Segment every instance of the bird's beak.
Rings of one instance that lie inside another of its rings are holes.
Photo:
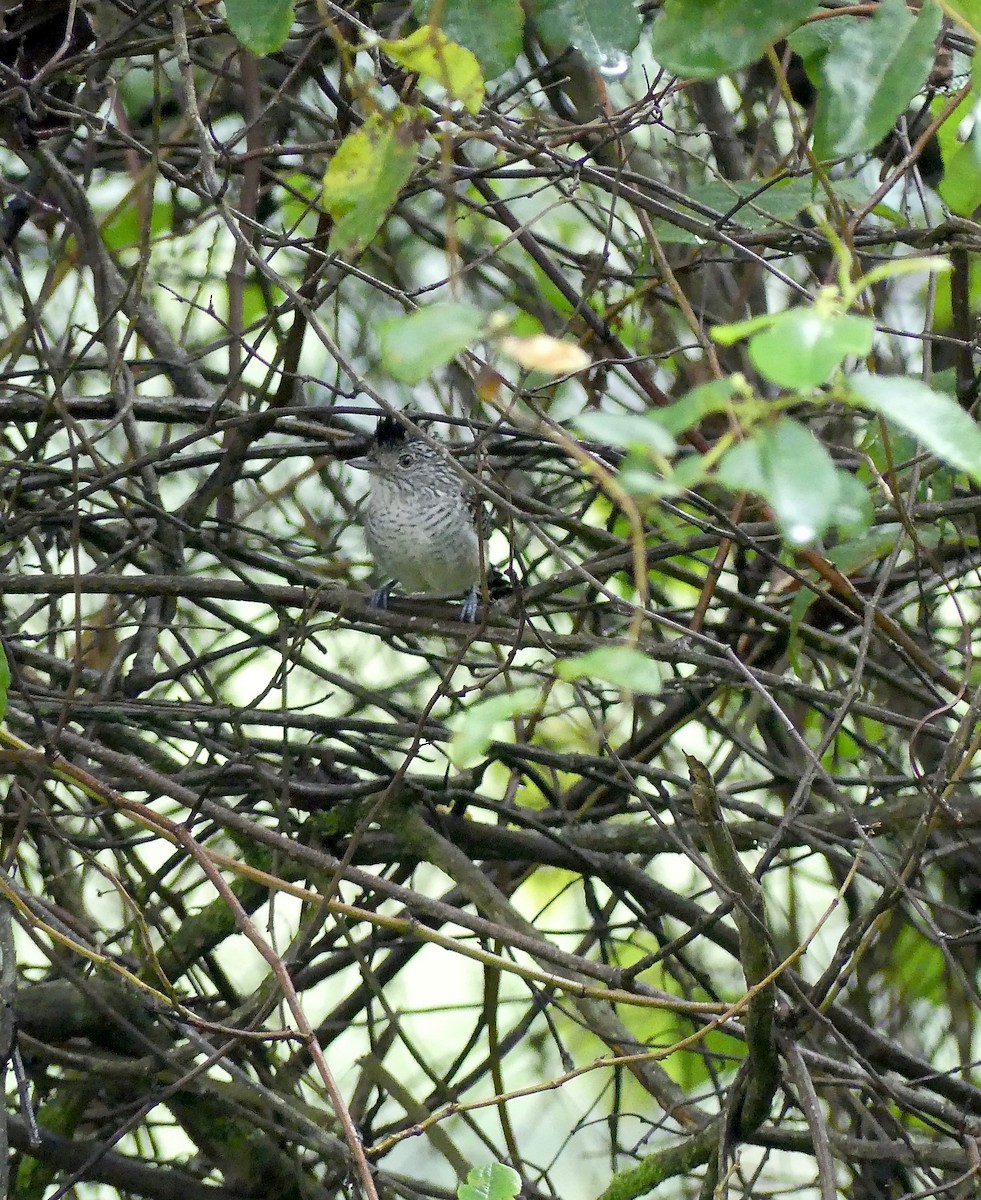
[[[373,473],[379,471],[379,465],[375,460],[369,457],[359,457],[345,460],[346,465],[361,470]]]

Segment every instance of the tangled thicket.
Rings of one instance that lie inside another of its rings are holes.
[[[519,1171],[525,1196],[766,1195],[788,1188],[819,1197],[976,1196],[981,1144],[976,950],[981,880],[973,774],[980,717],[973,652],[981,502],[975,482],[831,392],[783,392],[760,377],[743,341],[713,342],[711,327],[807,302],[821,287],[915,251],[947,254],[951,276],[886,274],[862,293],[878,332],[866,365],[882,376],[947,377],[961,409],[972,409],[976,224],[943,208],[934,190],[952,153],[972,44],[956,26],[943,29],[933,85],[883,144],[824,170],[808,152],[814,100],[782,46],[722,79],[686,83],[654,66],[645,29],[629,75],[598,71],[527,6],[523,51],[471,107],[453,102],[377,44],[417,27],[404,5],[300,1],[288,41],[257,58],[231,38],[220,5],[162,0],[3,5],[2,438],[2,642],[12,674],[1,749],[6,776],[0,922],[10,1196],[281,1197],[448,1197],[470,1167],[499,1160]],[[356,512],[361,483],[348,468],[382,407],[411,412],[448,440],[486,502],[490,557],[513,586],[467,627],[445,601],[407,596],[376,612]],[[789,412],[864,489],[875,511],[868,529],[791,544],[772,495],[693,469],[770,413]],[[437,301],[464,304],[585,350],[591,366],[568,380],[518,370],[489,335],[412,388],[387,373],[399,317]],[[411,170],[374,238],[338,254],[320,185],[339,145],[397,102],[412,114]],[[706,382],[735,377],[742,409],[718,406],[659,444],[638,446],[636,421]]]

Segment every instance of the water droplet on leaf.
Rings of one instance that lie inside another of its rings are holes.
[[[805,546],[814,540],[817,532],[813,525],[800,522],[795,522],[786,529],[787,540],[794,546]]]

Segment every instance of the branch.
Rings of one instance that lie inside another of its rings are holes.
[[[686,755],[692,781],[691,798],[712,864],[726,893],[722,899],[734,901],[733,913],[739,936],[740,957],[748,991],[755,989],[774,974],[775,963],[771,948],[762,890],[758,882],[743,866],[725,823],[714,782],[706,768],[691,756]],[[738,1132],[743,1136],[757,1127],[766,1117],[780,1077],[774,1034],[775,982],[753,991],[744,1020],[748,1056],[747,1069],[748,1078],[738,1117]]]

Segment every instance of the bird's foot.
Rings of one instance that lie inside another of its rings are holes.
[[[381,587],[372,591],[369,601],[370,607],[382,610],[387,610],[391,592],[394,586],[395,581],[390,581]]]
[[[476,586],[473,586],[469,591],[461,607],[459,616],[460,620],[466,623],[475,623],[477,614],[478,602],[478,595]]]

